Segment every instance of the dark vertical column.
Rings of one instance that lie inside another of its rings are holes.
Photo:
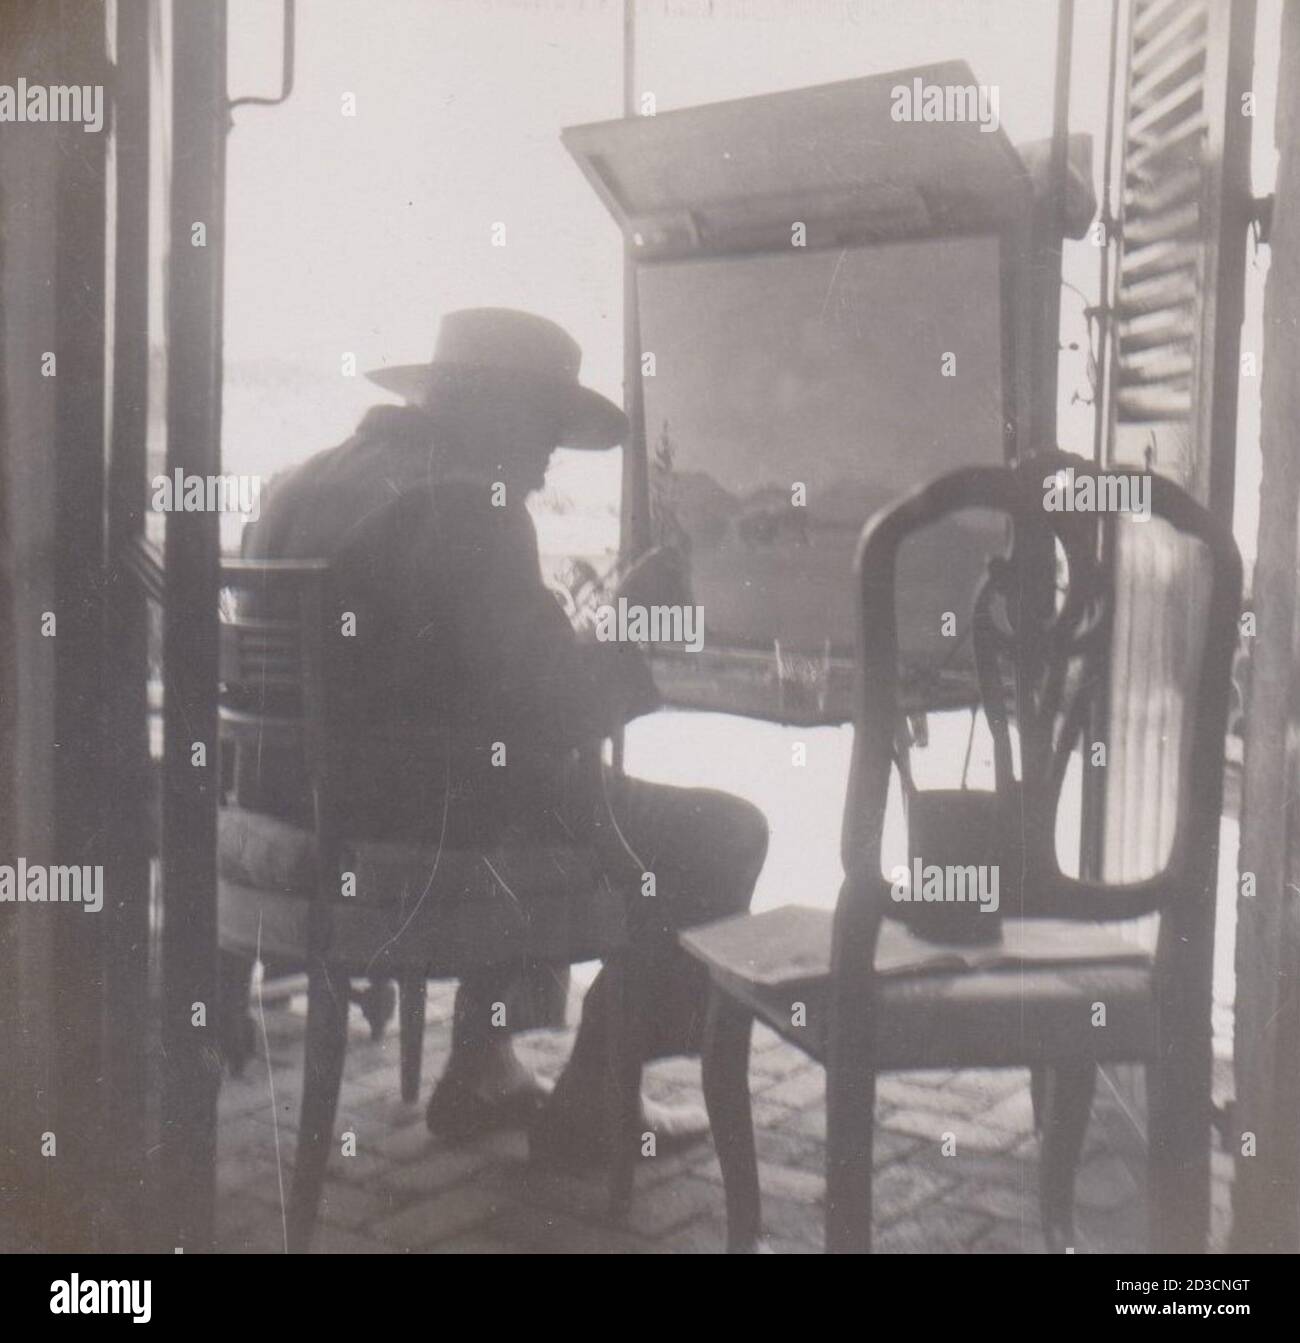
[[[104,863],[103,797],[108,785],[101,720],[103,625],[102,614],[106,131],[87,132],[79,122],[63,122],[51,128],[57,155],[55,211],[55,356],[53,574],[57,631],[54,640],[54,810],[50,861],[57,865],[96,866]],[[52,1079],[57,1121],[59,1186],[49,1230],[54,1247],[95,1249],[108,1207],[104,1155],[112,1141],[100,1118],[103,1096],[102,1038],[105,947],[103,916],[70,904],[54,909],[53,1010],[58,1029],[53,1038]],[[103,7],[62,3],[45,14],[53,83],[104,84],[107,73]]]
[[[109,839],[103,917],[107,945],[105,1030],[107,1098],[105,1116],[114,1138],[110,1173],[115,1191],[117,1236],[107,1249],[140,1248],[148,1219],[144,1185],[148,1114],[150,856],[155,840],[150,801],[155,784],[149,757],[147,707],[147,599],[128,562],[143,533],[148,352],[147,328],[150,92],[147,3],[117,6],[113,131],[115,156],[114,298],[111,316],[112,386],[107,497],[107,560],[105,672],[105,730],[114,781],[104,798]]]
[[[1276,126],[1279,163],[1270,243],[1272,254],[1265,297],[1261,435],[1263,467],[1253,601],[1257,625],[1246,732],[1240,870],[1254,874],[1256,893],[1239,898],[1236,955],[1234,1152],[1235,1156],[1233,1248],[1248,1252],[1295,1253],[1300,1249],[1300,1008],[1295,987],[1300,973],[1300,849],[1300,795],[1295,784],[1300,771],[1300,563],[1300,455],[1296,446],[1296,427],[1300,422],[1300,332],[1295,319],[1300,288],[1300,5],[1283,6]]]
[[[637,556],[649,547],[651,537],[648,470],[641,362],[641,345],[637,283],[637,270],[632,241],[625,238],[623,301],[624,404],[631,426],[623,451],[620,553],[622,557]],[[636,0],[624,0],[623,65],[624,117],[637,116],[635,17]]]
[[[1045,203],[1036,206],[1026,185],[1024,211],[1001,229],[1000,242],[1004,452],[1013,461],[1057,448],[1057,394],[1059,351],[1060,288],[1068,150],[1068,119],[1074,8],[1071,0],[1058,0],[1054,119],[1050,171],[1052,190]]]
[[[1057,447],[1057,397],[1058,393],[1061,272],[1068,163],[1068,141],[1074,7],[1073,0],[1058,0],[1053,125],[1050,165],[1051,197],[1047,207],[1038,214],[1034,272],[1039,278],[1040,326],[1031,349],[1037,364],[1034,386],[1034,420],[1030,453]]]
[[[1025,217],[1006,224],[999,237],[1001,370],[1002,374],[1003,445],[1005,460],[1013,462],[1036,451],[1033,437],[1035,417],[1034,383],[1035,363],[1033,346],[1037,292],[1033,268],[1033,229],[1028,219],[1030,204],[1027,188]]]
[[[1113,322],[1114,287],[1111,273],[1112,236],[1117,220],[1113,210],[1116,100],[1120,61],[1120,32],[1121,0],[1112,0],[1107,56],[1108,62],[1106,116],[1103,150],[1103,184],[1099,220],[1105,231],[1103,246],[1099,247],[1098,316],[1098,339],[1094,393],[1094,461],[1098,469],[1103,469],[1113,436],[1113,400],[1110,394],[1110,340]],[[1086,769],[1082,779],[1080,831],[1080,877],[1085,880],[1103,880],[1106,830],[1106,770]],[[1098,678],[1088,714],[1087,742],[1104,741],[1111,713],[1111,665],[1100,665],[1095,672]],[[1099,558],[1107,581],[1113,580],[1115,562],[1113,529],[1103,524],[1098,533]],[[1104,647],[1112,646],[1114,605],[1108,603]],[[1122,125],[1127,123],[1128,78],[1126,71]]]
[[[217,1047],[216,836],[216,734],[218,517],[212,512],[174,512],[168,516],[164,629],[165,735],[163,778],[163,1179],[174,1245],[193,1251],[211,1248],[213,1234],[216,1112],[221,1063]],[[224,228],[226,8],[223,0],[174,0],[173,19],[175,44],[172,197],[169,233],[167,469],[205,476],[219,472],[222,370],[222,303]],[[201,1003],[206,1025],[193,1024]]]

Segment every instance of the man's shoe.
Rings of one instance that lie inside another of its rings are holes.
[[[487,1099],[462,1083],[443,1080],[437,1084],[426,1109],[426,1124],[433,1135],[449,1142],[463,1142],[493,1131],[529,1128],[544,1109],[550,1092],[540,1085],[530,1085],[497,1099]]]

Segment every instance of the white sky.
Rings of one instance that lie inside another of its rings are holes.
[[[621,271],[618,233],[558,140],[562,126],[622,115],[622,4],[610,0],[315,0],[299,7],[297,86],[288,104],[274,109],[240,109],[230,141],[227,351],[236,379],[245,361],[284,361],[338,383],[341,352],[354,351],[362,367],[429,356],[439,313],[461,306],[493,303],[531,308],[563,322],[583,344],[587,380],[618,399],[621,380]],[[1014,140],[1050,134],[1055,6],[1048,0],[931,0],[907,5],[829,1],[656,0],[639,6],[638,87],[669,107],[869,74],[930,60],[964,57],[982,82],[1000,84],[1002,120]],[[231,5],[231,95],[271,92],[278,82],[278,4],[237,0]],[[360,382],[310,397],[313,422],[283,426],[325,442],[345,431],[370,394]],[[1105,24],[1105,4],[1082,0],[1078,45],[1093,50],[1089,15]],[[1093,119],[1103,93],[1082,82],[1081,99]],[[507,223],[507,246],[490,246],[494,221]],[[343,93],[356,93],[357,117],[341,116]]]

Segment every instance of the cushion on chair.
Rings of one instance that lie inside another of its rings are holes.
[[[1053,1058],[1083,1056],[1111,1062],[1147,1057],[1154,1032],[1151,956],[1095,925],[1039,920],[1023,943],[1017,942],[1016,921],[1008,921],[1008,941],[1002,948],[941,948],[915,940],[899,923],[885,920],[877,951],[879,1017],[875,1029],[876,1067],[881,1070],[934,1067],[1022,1066]],[[707,965],[717,985],[815,1058],[825,1060],[827,1044],[832,912],[788,906],[761,914],[729,919],[681,934],[684,947]],[[1098,1002],[1107,1010],[1104,1029],[1093,1022]],[[959,955],[975,968],[957,968]]]
[[[603,877],[595,851],[579,845],[521,844],[491,851],[364,841],[346,845],[342,866],[355,875],[355,894],[327,902],[330,958],[374,975],[424,966],[433,977],[524,958],[565,962],[599,957],[620,945],[625,934],[622,900]],[[219,812],[219,935],[224,948],[296,957],[305,955],[314,889],[314,841],[311,833],[274,818],[232,807]]]

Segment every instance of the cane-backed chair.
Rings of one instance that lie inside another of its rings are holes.
[[[1045,508],[1047,487],[1071,469],[1077,482],[1096,471],[1084,458],[1050,452],[1013,467],[976,467],[947,474],[871,518],[862,535],[855,568],[860,603],[859,682],[851,778],[843,828],[844,882],[833,912],[791,907],[686,932],[682,941],[711,971],[713,989],[704,1052],[704,1090],[725,1181],[730,1249],[744,1252],[760,1244],[761,1218],[747,1075],[750,1028],[757,1017],[826,1066],[828,1118],[826,1244],[830,1252],[870,1251],[875,1075],[888,1070],[1028,1066],[1042,1142],[1040,1204],[1049,1249],[1073,1245],[1073,1188],[1099,1063],[1141,1062],[1147,1075],[1150,1228],[1156,1250],[1203,1249],[1208,1228],[1212,969],[1217,851],[1230,671],[1241,591],[1241,563],[1231,536],[1180,488],[1162,477],[1124,471],[1150,490],[1150,521]],[[896,560],[906,539],[969,509],[991,510],[1009,522],[1007,551],[991,560],[974,598],[971,626],[980,702],[992,732],[995,782],[977,849],[999,862],[1006,938],[1032,930],[1042,956],[1027,953],[1016,965],[968,956],[966,966],[907,973],[896,892],[881,871],[884,818],[902,705],[896,615]],[[1158,699],[1173,743],[1164,855],[1136,880],[1068,877],[1058,861],[1056,824],[1064,777],[1072,759],[1097,768],[1094,742],[1106,723],[1138,722]],[[1136,692],[1114,654],[1116,610],[1144,584],[1147,615],[1169,621],[1176,634],[1169,684]],[[1153,955],[1099,924],[1129,927],[1158,914],[1159,931]],[[1161,557],[1135,586],[1128,571],[1145,547]]]
[[[301,1124],[288,1215],[289,1249],[304,1250],[309,1244],[324,1181],[344,1061],[350,981],[392,979],[398,983],[402,1094],[409,1101],[418,1094],[427,979],[459,978],[473,969],[529,962],[562,965],[604,958],[613,971],[614,1001],[623,1003],[622,959],[629,933],[619,883],[640,877],[606,802],[599,743],[582,753],[589,822],[572,841],[514,855],[528,898],[518,899],[501,852],[351,839],[340,825],[348,779],[338,745],[345,735],[326,673],[328,565],[322,562],[233,560],[222,563],[219,736],[224,753],[277,749],[301,752],[311,790],[315,822],[310,830],[233,806],[222,806],[218,936],[223,951],[307,965],[308,1003]],[[609,1035],[612,1106],[610,1198],[618,1209],[631,1194],[640,1076],[624,1014],[613,1013]],[[428,734],[428,750],[443,748],[438,733]]]

